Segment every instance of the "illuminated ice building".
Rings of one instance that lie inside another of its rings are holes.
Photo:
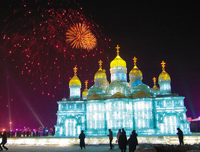
[[[106,136],[108,133],[108,129],[112,130],[114,135],[116,135],[119,128],[124,128],[129,136],[134,128],[139,135],[175,135],[177,132],[177,127],[180,127],[184,134],[190,133],[189,124],[187,121],[186,114],[187,109],[184,105],[184,97],[171,93],[171,79],[169,74],[165,70],[165,62],[162,60],[162,71],[158,78],[159,87],[156,86],[156,77],[153,78],[154,84],[152,88],[142,82],[143,76],[136,64],[137,60],[135,56],[133,59],[134,63],[133,69],[129,73],[129,82],[127,82],[127,70],[126,63],[119,55],[119,46],[117,46],[117,56],[110,64],[110,68],[111,82],[109,83],[104,69],[102,69],[102,62],[99,60],[99,69],[94,76],[94,85],[87,89],[87,82],[85,82],[85,88],[81,95],[81,87],[82,85],[80,80],[77,76],[77,67],[74,68],[74,75],[69,83],[70,92],[70,96],[68,99],[64,98],[60,101],[58,101],[57,122],[55,126],[56,132],[55,136],[60,137],[77,137],[83,129],[87,137],[91,136]]]

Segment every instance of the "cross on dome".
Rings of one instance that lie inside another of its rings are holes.
[[[135,66],[137,62],[137,58],[135,57],[133,58],[134,64]]]
[[[88,81],[87,79],[85,82],[85,87],[87,90]]]
[[[99,60],[98,62],[99,64],[99,68],[102,69],[102,65],[103,61]]]
[[[156,83],[156,78],[154,76],[153,79],[152,79],[154,83],[155,85]]]
[[[120,48],[118,44],[116,48],[117,50],[117,55],[119,55],[119,50]]]
[[[163,61],[161,62],[162,68],[162,70],[165,70],[165,64],[167,64]]]
[[[77,69],[79,69],[75,66],[73,69],[74,71],[74,75],[78,74],[77,73]]]

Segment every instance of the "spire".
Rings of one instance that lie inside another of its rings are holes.
[[[82,97],[85,101],[87,99],[87,95],[88,91],[87,87],[88,83],[88,80],[86,80],[85,83],[85,88],[83,92],[82,93]]]
[[[137,60],[137,58],[135,57],[133,58],[134,64],[134,66],[136,66]]]
[[[165,71],[165,64],[167,64],[163,61],[161,62],[162,68],[162,70]]]
[[[171,94],[171,86],[170,82],[171,84],[171,79],[169,74],[165,71],[165,64],[166,64],[163,60],[161,63],[162,67],[162,71],[159,76],[158,79],[158,83],[160,87],[160,93],[163,95],[167,94]]]
[[[116,48],[117,50],[117,56],[119,56],[119,50],[120,48],[118,44]]]
[[[79,78],[77,76],[77,68],[76,65],[73,69],[74,71],[74,75],[69,82],[70,94],[70,98],[80,98],[81,93],[80,92],[81,86],[81,82]]]
[[[100,60],[98,61],[99,65],[99,70],[102,70],[102,65],[103,61]]]
[[[154,76],[153,79],[152,78],[154,85],[156,85],[156,78]]]
[[[126,68],[126,63],[119,55],[119,50],[120,48],[118,44],[116,48],[117,49],[116,53],[117,51],[117,55],[114,60],[112,60],[110,64],[110,68],[117,67],[122,67]]]
[[[87,89],[88,81],[87,79],[85,82],[85,89]]]
[[[152,88],[152,92],[154,93],[154,96],[158,95],[160,91],[160,90],[156,85],[156,77],[154,77],[152,78],[154,85]]]
[[[78,67],[77,69],[76,66],[73,68],[75,77],[77,74]]]
[[[154,78],[152,79],[154,84],[153,88],[156,87],[157,87],[156,84],[156,79],[157,81],[156,77],[152,77]]]

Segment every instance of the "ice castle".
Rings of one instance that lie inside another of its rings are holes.
[[[136,65],[137,61],[136,57],[133,58],[134,63],[134,67],[129,73],[129,82],[127,82],[127,70],[126,63],[119,55],[119,47],[117,44],[117,55],[114,60],[110,64],[110,68],[111,82],[109,83],[104,69],[102,69],[102,60],[99,61],[99,69],[94,76],[94,85],[87,89],[87,80],[85,83],[85,88],[82,94],[82,99],[81,96],[81,87],[82,85],[80,80],[77,76],[77,67],[74,68],[74,75],[69,82],[70,94],[69,98],[63,98],[62,101],[58,101],[57,122],[55,126],[56,131],[55,136],[60,137],[77,137],[83,129],[87,136],[106,136],[108,133],[108,129],[112,130],[114,135],[116,135],[119,128],[124,128],[129,135],[134,128],[139,135],[174,135],[177,131],[177,127],[181,128],[184,134],[190,133],[189,123],[187,121],[186,113],[187,109],[184,105],[184,97],[171,93],[171,79],[169,74],[165,70],[165,62],[162,60],[162,71],[158,78],[159,87],[156,86],[156,77],[153,78],[154,86],[151,88],[142,82],[143,77],[142,73]]]

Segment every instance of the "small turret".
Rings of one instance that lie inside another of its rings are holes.
[[[116,48],[117,50],[117,55],[113,61],[111,61],[110,66],[111,82],[116,81],[123,81],[127,82],[127,74],[126,76],[127,72],[126,63],[119,55],[119,50],[120,48],[118,44]]]
[[[163,60],[161,64],[162,66],[162,71],[158,78],[158,83],[160,87],[160,94],[164,95],[169,94],[171,94],[171,86],[170,82],[171,84],[171,79],[169,75],[165,70],[165,64],[166,64]]]
[[[133,68],[129,73],[129,81],[130,79],[129,84],[130,88],[132,88],[140,84],[142,84],[142,80],[143,78],[142,73],[138,68],[136,64],[137,63],[137,59],[135,56],[133,59],[134,63],[134,67]]]
[[[101,60],[97,63],[99,63],[99,70],[95,73],[94,80],[96,86],[100,87],[104,90],[106,90],[107,84],[106,86],[107,81],[107,77],[105,72],[106,71],[102,69],[102,61]]]
[[[154,85],[151,89],[154,95],[155,96],[159,94],[160,93],[160,89],[157,87],[156,82],[156,78],[154,76],[152,80],[153,80]]]
[[[87,99],[88,87],[87,89],[88,81],[86,79],[85,84],[85,88],[83,92],[82,93],[82,97],[85,101]]]

